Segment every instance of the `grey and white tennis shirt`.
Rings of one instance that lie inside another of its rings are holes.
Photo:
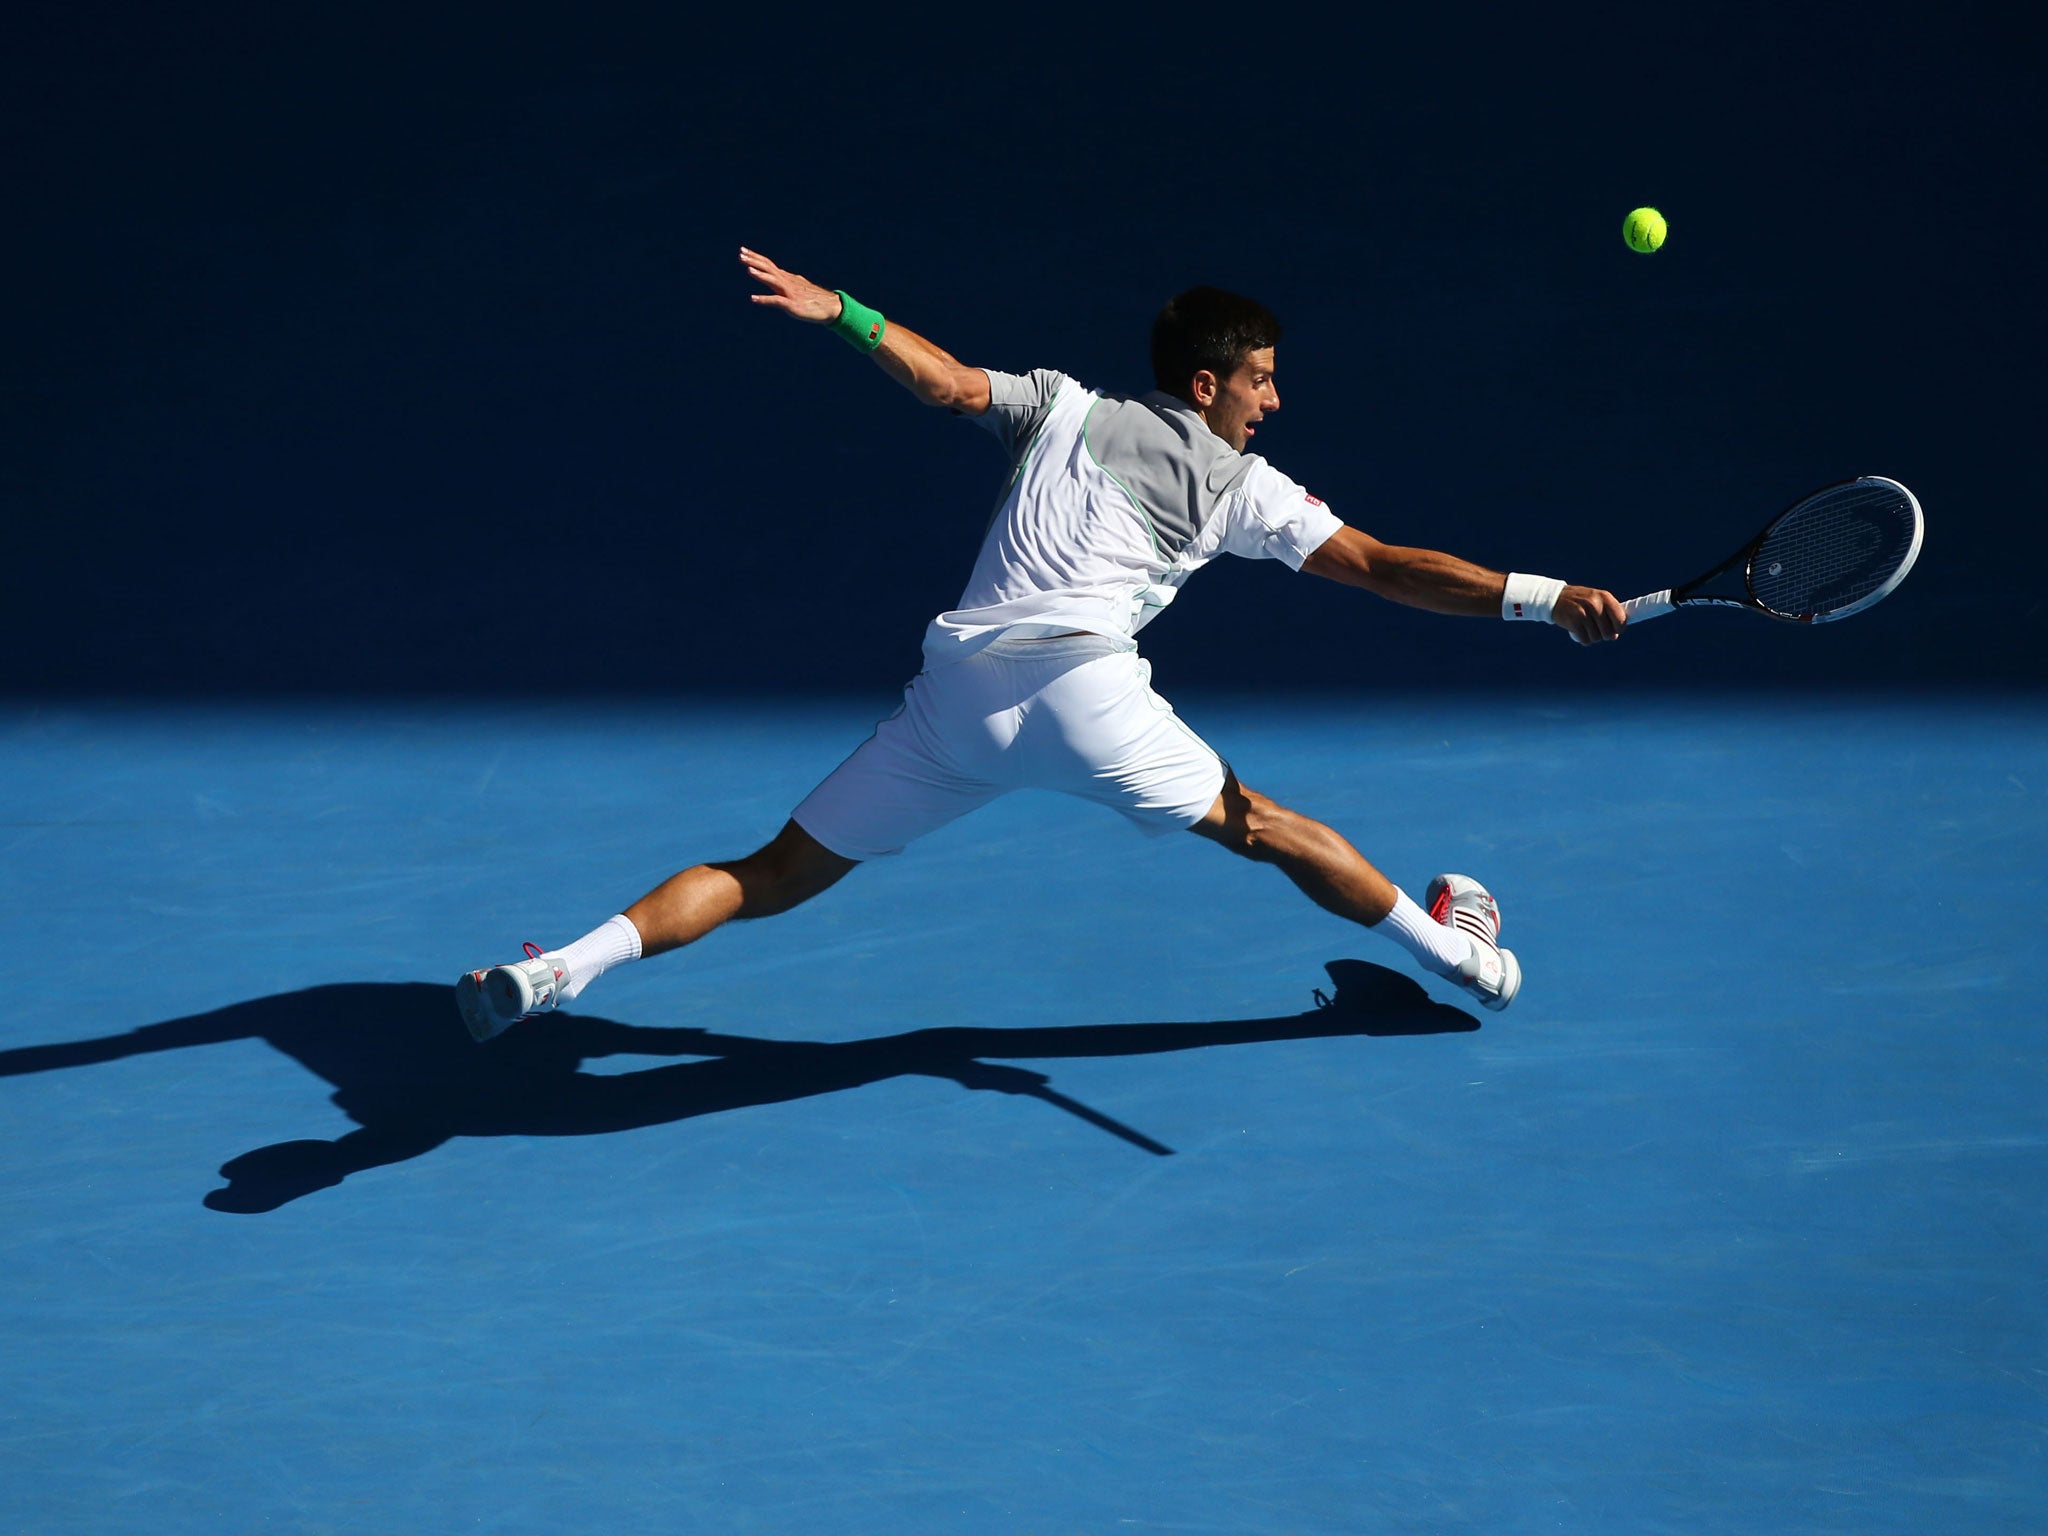
[[[932,620],[923,643],[927,660],[935,665],[966,658],[1006,633],[1090,632],[1127,641],[1172,600],[1187,578],[1219,554],[1280,559],[1296,570],[1342,523],[1324,504],[1257,455],[1242,454],[1211,432],[1194,407],[1161,392],[1131,399],[1092,391],[1062,373],[1044,369],[1020,376],[990,370],[991,406],[979,419],[1013,455],[1013,471],[958,607]]]

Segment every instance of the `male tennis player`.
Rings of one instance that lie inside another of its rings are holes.
[[[574,944],[459,978],[457,1003],[477,1040],[575,997],[608,968],[691,943],[729,920],[777,915],[825,891],[861,862],[886,855],[1015,788],[1050,788],[1109,806],[1148,835],[1190,830],[1240,855],[1276,866],[1318,905],[1387,936],[1495,1011],[1514,1000],[1522,979],[1515,955],[1499,946],[1499,908],[1484,886],[1461,874],[1435,876],[1419,906],[1331,829],[1248,789],[1151,687],[1133,638],[1193,573],[1221,553],[1269,559],[1437,613],[1551,621],[1585,642],[1615,639],[1626,619],[1612,593],[1525,574],[1503,575],[1436,551],[1386,545],[1353,528],[1246,446],[1279,401],[1273,372],[1280,325],[1259,303],[1207,287],[1169,301],[1152,328],[1155,391],[1136,399],[1097,392],[1054,370],[1015,375],[966,366],[910,329],[742,248],[757,305],[834,330],[922,401],[978,420],[1011,455],[1011,475],[960,604],[928,625],[923,669],[905,690],[905,704],[798,806],[777,837],[747,858],[687,868]]]

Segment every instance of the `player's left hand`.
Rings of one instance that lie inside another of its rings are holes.
[[[1581,645],[1618,638],[1627,624],[1626,613],[1620,601],[1609,591],[1568,584],[1552,606],[1552,622],[1566,629]]]
[[[742,246],[739,256],[746,271],[770,291],[752,295],[752,303],[779,309],[797,319],[811,323],[828,324],[838,320],[844,305],[835,291],[822,288],[800,275],[786,271],[761,254]]]

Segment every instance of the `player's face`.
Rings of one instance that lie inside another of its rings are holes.
[[[1210,429],[1242,453],[1265,415],[1278,410],[1280,402],[1274,380],[1275,348],[1267,347],[1248,352],[1229,376],[1214,386],[1213,399],[1201,403],[1203,416]]]

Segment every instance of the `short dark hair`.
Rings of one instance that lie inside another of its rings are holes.
[[[1156,387],[1184,399],[1195,374],[1205,368],[1221,380],[1231,375],[1251,351],[1278,345],[1282,326],[1270,310],[1253,299],[1213,287],[1199,286],[1178,294],[1165,305],[1154,321],[1151,337],[1151,356]]]

